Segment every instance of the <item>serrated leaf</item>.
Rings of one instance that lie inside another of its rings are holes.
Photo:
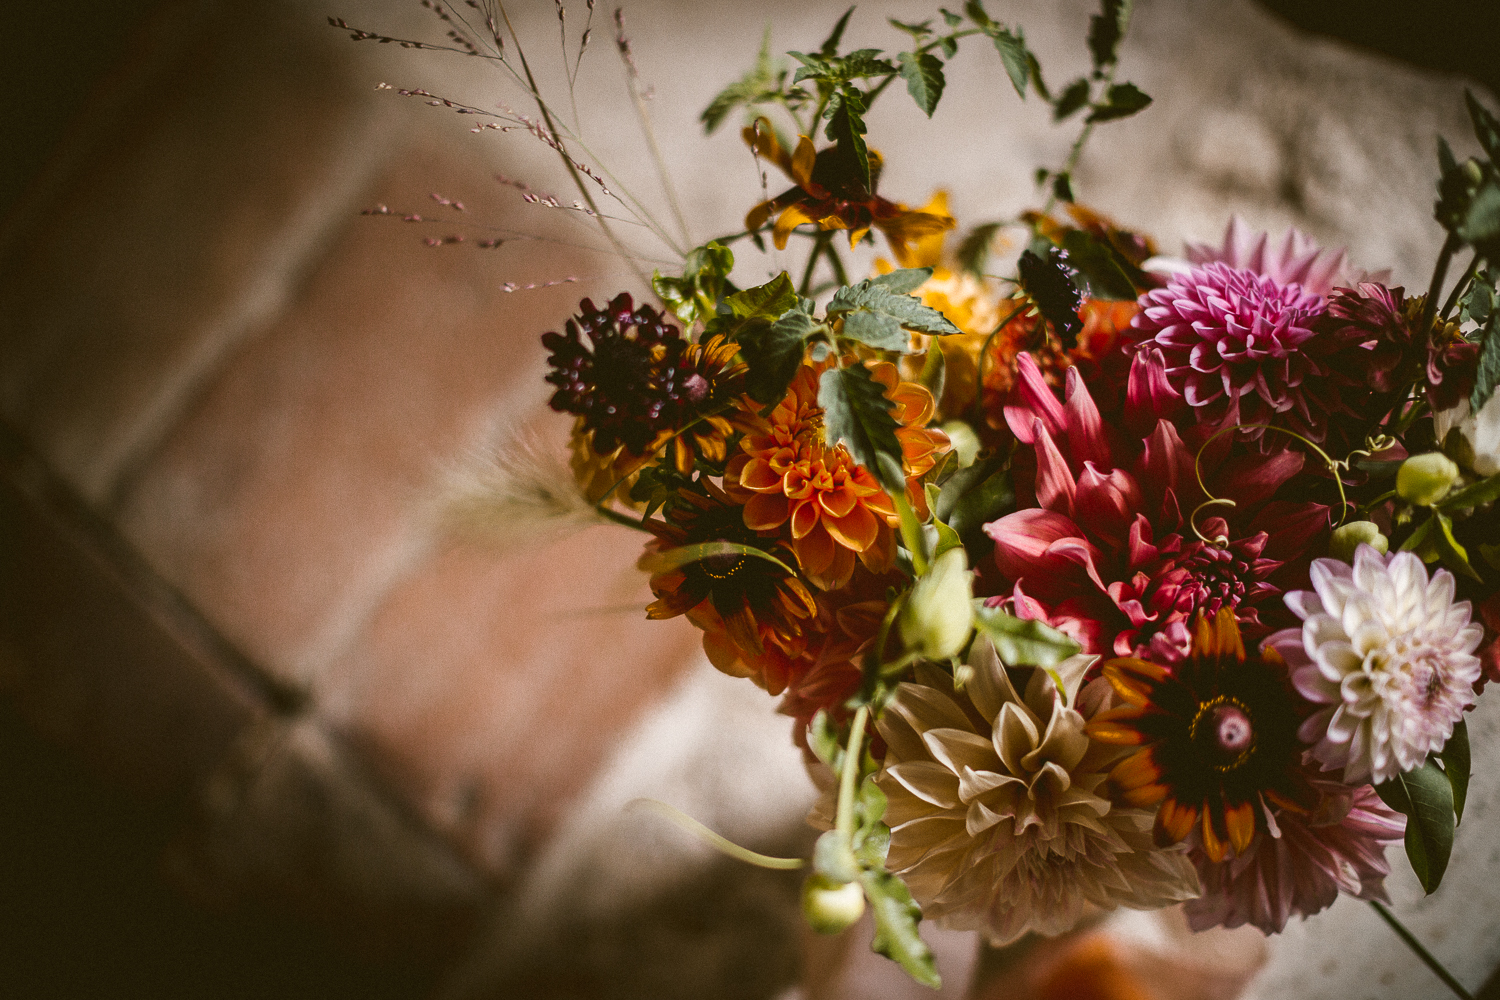
[[[1050,669],[1079,652],[1081,648],[1077,642],[1058,630],[1037,619],[1021,619],[1000,609],[985,607],[983,597],[975,600],[975,627],[992,642],[1001,661],[1008,666],[1029,666]]]
[[[1044,81],[1040,64],[1034,53],[1028,50],[1028,66],[1030,79],[1037,92],[1043,100],[1050,102],[1052,98],[1048,88]]]
[[[731,294],[725,300],[735,315],[743,318],[762,316],[774,320],[798,305],[798,298],[795,288],[787,272],[783,271],[769,282]]]
[[[945,8],[939,8],[940,13],[943,17],[947,26],[951,28],[956,27],[963,22],[963,17]]]
[[[934,509],[935,515],[945,521],[964,539],[984,539],[980,532],[983,526],[1013,509],[1015,499],[1009,471],[999,456],[988,461],[974,464],[957,472],[945,483],[939,505]]]
[[[1495,311],[1490,314],[1486,325],[1484,341],[1481,347],[1475,376],[1476,380],[1470,396],[1470,412],[1477,416],[1480,410],[1488,403],[1500,381],[1500,311]]]
[[[918,932],[917,926],[921,919],[921,912],[904,883],[896,876],[882,870],[867,870],[859,877],[874,914],[876,927],[871,946],[873,951],[897,962],[916,982],[934,989],[941,987],[941,979],[937,971],[933,954]]]
[[[1429,895],[1439,887],[1450,858],[1455,826],[1453,787],[1448,778],[1430,759],[1422,767],[1400,774],[1388,781],[1375,785],[1375,790],[1386,804],[1407,817],[1405,846],[1408,858],[1425,892]]]
[[[904,22],[894,18],[888,18],[889,23],[893,26],[912,35],[916,41],[932,33],[931,19],[918,23]]]
[[[1127,29],[1132,5],[1130,0],[1102,0],[1101,13],[1091,18],[1087,39],[1095,70],[1100,71],[1115,63],[1118,57],[1118,46]]]
[[[991,38],[1017,94],[1024,99],[1026,95],[1026,89],[1030,76],[1030,54],[1019,31],[1014,34],[1002,28],[991,32]]]
[[[806,340],[819,324],[804,312],[793,310],[774,322],[754,322],[737,332],[736,336],[749,368],[746,378],[746,390],[753,399],[763,404],[780,402],[803,360]]]
[[[1460,322],[1472,322],[1482,325],[1486,323],[1495,308],[1496,290],[1495,279],[1489,270],[1478,272],[1460,301]]]
[[[934,335],[952,335],[962,332],[939,311],[924,305],[914,296],[893,291],[891,286],[883,284],[877,279],[865,279],[856,285],[839,288],[826,309],[830,317],[859,310],[864,310],[889,316],[907,329]]]
[[[700,115],[706,134],[712,134],[735,107],[776,99],[780,90],[780,82],[771,54],[771,34],[769,23],[765,30],[755,66],[740,79],[720,92]]]
[[[862,865],[871,868],[882,868],[888,855],[891,836],[889,828],[883,823],[875,823],[869,826],[856,831],[854,839],[854,854]],[[874,787],[872,782],[869,787]]]
[[[1057,98],[1053,105],[1053,122],[1061,122],[1088,104],[1090,93],[1090,87],[1088,81],[1083,78],[1078,78],[1070,83]]]
[[[894,317],[889,314],[860,309],[845,313],[842,335],[876,349],[904,353],[911,353],[911,337]]]
[[[869,285],[881,287],[899,295],[910,295],[932,276],[933,269],[929,267],[897,269],[868,279]]]
[[[829,35],[820,46],[820,53],[827,58],[835,55],[855,6],[851,5],[840,18]]]
[[[900,75],[906,82],[909,94],[928,117],[932,115],[944,90],[945,80],[942,61],[930,53],[915,54],[910,52],[904,52],[899,55]]]
[[[892,413],[895,404],[884,395],[883,388],[862,364],[851,364],[843,367],[827,369],[820,378],[818,401],[824,412],[825,439],[830,445],[842,443],[858,463],[862,465],[893,495],[905,489],[901,445],[895,434],[898,424]]]
[[[1469,739],[1465,719],[1460,719],[1455,726],[1452,734],[1439,756],[1443,765],[1444,772],[1452,789],[1456,822],[1461,824],[1471,772],[1471,759]]]
[[[1133,115],[1151,104],[1153,99],[1129,82],[1111,85],[1106,93],[1104,104],[1095,106],[1087,118],[1088,122],[1101,122],[1119,119]]]
[[[940,520],[934,518],[933,523],[937,536],[937,540],[931,556],[933,560],[950,550],[964,547],[961,538],[955,530]]]
[[[1495,257],[1500,246],[1500,179],[1490,175],[1474,194],[1461,221],[1455,230],[1456,234],[1487,257]]]
[[[983,6],[981,0],[966,0],[964,8],[969,18],[982,28],[988,28],[994,23]],[[951,26],[957,22],[949,21]]]
[[[1465,95],[1466,104],[1473,124],[1476,137],[1492,162],[1500,167],[1500,120],[1483,107],[1470,91],[1466,88]]]
[[[866,128],[863,118],[865,107],[863,93],[853,86],[846,86],[835,92],[824,113],[828,121],[824,136],[835,143],[848,168],[867,193],[872,188],[868,151],[864,138]]]

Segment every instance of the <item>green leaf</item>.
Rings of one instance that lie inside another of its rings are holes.
[[[1064,235],[1063,248],[1068,252],[1068,264],[1075,268],[1086,281],[1088,293],[1094,298],[1119,301],[1134,300],[1137,296],[1136,286],[1127,272],[1117,251],[1084,230],[1070,230]]]
[[[736,317],[754,317],[778,318],[798,305],[798,298],[792,280],[784,270],[769,282],[731,294],[725,300]]]
[[[1028,50],[1028,66],[1030,79],[1040,97],[1045,101],[1051,102],[1052,97],[1044,81],[1040,64],[1035,55]]]
[[[1105,104],[1095,106],[1087,118],[1087,122],[1101,122],[1119,119],[1133,115],[1151,104],[1153,99],[1129,82],[1111,85],[1106,93]]]
[[[1491,260],[1500,255],[1500,181],[1493,175],[1486,178],[1469,203],[1463,219],[1455,230],[1456,234]]]
[[[942,398],[946,380],[946,359],[942,350],[935,345],[929,345],[917,381],[930,391],[935,401]]]
[[[1026,89],[1030,76],[1030,54],[1018,29],[1014,34],[1003,28],[997,28],[989,34],[1000,56],[1007,73],[1018,95],[1024,99],[1026,95]]]
[[[760,50],[755,65],[743,77],[720,92],[700,115],[706,134],[712,134],[734,108],[775,100],[780,94],[784,73],[779,73],[772,59],[770,24],[764,32]]]
[[[1430,759],[1422,767],[1398,775],[1389,781],[1375,785],[1375,790],[1386,804],[1407,817],[1405,848],[1414,872],[1428,896],[1438,888],[1450,859],[1455,826],[1453,787],[1448,778]]]
[[[890,75],[897,72],[896,66],[880,58],[881,49],[860,49],[843,57],[829,58],[810,56],[795,51],[789,53],[803,63],[793,76],[793,83],[811,79],[834,85],[865,77]]]
[[[1495,309],[1496,301],[1496,276],[1486,270],[1477,273],[1460,301],[1460,322],[1473,322],[1481,325],[1485,324]]]
[[[839,739],[838,732],[825,710],[820,709],[813,717],[808,731],[808,744],[816,756],[836,774],[841,770],[843,749]]]
[[[861,338],[849,330],[850,322],[857,312],[869,312],[885,318],[909,330],[936,335],[950,335],[962,332],[937,310],[924,305],[914,296],[893,291],[892,285],[882,283],[882,278],[890,279],[892,274],[873,279],[867,279],[855,285],[838,289],[826,309],[830,317],[846,314],[845,335],[855,339]],[[889,347],[867,341],[861,341],[888,350],[909,350],[909,338],[903,338],[898,345]],[[887,321],[880,329],[890,329]],[[908,277],[898,280],[909,281]]]
[[[900,75],[906,82],[909,94],[928,117],[932,115],[945,88],[945,80],[942,60],[929,53],[916,54],[909,52],[899,54]]]
[[[723,540],[719,540],[683,546],[660,552],[647,551],[639,561],[640,569],[650,573],[662,573],[710,558],[730,556],[746,556],[770,562],[792,576],[796,575],[794,570],[778,558],[756,547]]]
[[[1001,228],[1001,223],[987,223],[975,226],[961,242],[956,252],[957,261],[963,269],[977,275],[982,273],[987,262],[995,235]]]
[[[825,136],[836,143],[846,167],[867,193],[872,188],[868,150],[863,137],[867,130],[862,117],[865,111],[864,95],[855,86],[844,86],[833,94],[824,112],[824,117],[828,119]]]
[[[843,336],[877,349],[910,354],[910,335],[902,329],[899,321],[889,314],[860,309],[845,314],[842,331]]]
[[[1087,38],[1088,46],[1092,55],[1095,71],[1101,71],[1117,62],[1118,46],[1127,29],[1131,13],[1132,0],[1102,0],[1101,13],[1091,18]]]
[[[820,47],[820,54],[826,57],[835,56],[848,22],[856,6],[851,5],[840,18],[829,35]]]
[[[989,461],[976,463],[955,473],[944,485],[939,505],[934,510],[935,516],[945,521],[965,540],[985,540],[981,532],[983,525],[995,520],[1013,508],[1015,500],[1009,472],[1002,458],[997,456]]]
[[[1460,575],[1482,582],[1482,578],[1469,562],[1467,551],[1456,539],[1453,533],[1453,521],[1448,515],[1440,511],[1434,511],[1433,518],[1439,529],[1436,534],[1437,545],[1444,565]]]
[[[873,474],[887,492],[895,494],[905,489],[901,446],[895,434],[898,424],[891,412],[895,404],[884,395],[883,388],[860,363],[826,370],[820,380],[818,401],[824,412],[825,439],[831,444],[844,444],[856,461]]]
[[[1052,189],[1054,197],[1063,202],[1072,203],[1075,199],[1071,186],[1071,175],[1065,171],[1056,174],[1053,178]]]
[[[1008,666],[1030,666],[1050,669],[1079,652],[1081,648],[1077,642],[1058,630],[1037,619],[1021,619],[1000,609],[984,607],[984,598],[976,598],[975,603],[975,627],[992,642],[1002,662]]]
[[[1500,167],[1500,120],[1483,107],[1470,91],[1466,87],[1465,98],[1476,136],[1492,163]]]
[[[815,871],[838,884],[846,884],[860,877],[862,868],[858,859],[850,847],[836,830],[828,830],[819,836],[815,843],[812,860]]]
[[[876,928],[871,947],[873,951],[895,961],[918,983],[937,990],[941,985],[933,954],[918,932],[917,926],[921,919],[921,912],[901,878],[882,870],[866,870],[859,876],[874,915]]]
[[[937,534],[937,542],[931,555],[932,560],[952,549],[964,547],[962,541],[958,533],[952,528],[943,522],[934,518],[933,525]]]
[[[966,0],[964,11],[974,23],[982,28],[990,28],[994,23],[983,7],[981,0]],[[950,27],[958,22],[950,20]],[[942,12],[947,16],[947,11]]]
[[[956,27],[962,23],[963,17],[945,8],[939,8],[940,13],[943,17],[947,26],[951,28]]]
[[[783,398],[803,359],[807,338],[822,325],[802,310],[792,310],[774,322],[754,321],[736,333],[736,337],[749,368],[746,379],[746,390],[751,397],[762,404],[777,403]]]
[[[1088,103],[1090,95],[1090,87],[1088,81],[1082,77],[1070,83],[1057,98],[1053,105],[1053,122],[1061,122],[1082,108]]]
[[[1441,511],[1471,509],[1500,499],[1500,474],[1475,482],[1444,499],[1438,506]]]
[[[904,22],[894,18],[888,18],[889,23],[893,26],[912,35],[915,41],[919,41],[926,36],[932,34],[931,19],[918,23]]]
[[[868,279],[869,285],[881,287],[900,295],[909,295],[918,288],[931,277],[933,269],[929,267],[899,269]]]
[[[1486,405],[1500,383],[1500,311],[1490,313],[1486,327],[1475,376],[1476,380],[1470,396],[1470,410],[1475,416]]]
[[[715,240],[705,246],[696,248],[686,256],[683,276],[679,278],[668,277],[655,272],[652,281],[653,288],[664,303],[683,323],[690,325],[698,320],[713,316],[728,275],[734,266],[734,257],[731,250]]]
[[[1457,822],[1461,823],[1471,771],[1470,746],[1465,719],[1459,719],[1450,738],[1439,756],[1446,776],[1452,789],[1454,808]]]

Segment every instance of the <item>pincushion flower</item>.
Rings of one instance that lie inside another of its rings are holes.
[[[901,684],[877,726],[888,747],[877,782],[889,798],[886,819],[892,830],[887,866],[902,876],[925,916],[951,928],[979,930],[998,946],[1029,932],[1062,934],[1095,908],[1154,908],[1197,895],[1198,883],[1186,854],[1152,848],[1149,811],[1112,804],[1105,791],[1106,773],[1119,751],[1091,741],[1083,732],[1086,721],[1109,691],[1098,683],[1078,697],[1078,684],[1092,657],[1080,657],[1064,665],[1068,692],[1065,698],[1045,671],[1035,670],[1020,692],[986,640],[977,640],[969,659],[975,675],[957,692],[948,674],[928,664],[919,665],[914,681]]]
[[[894,555],[895,505],[869,471],[858,464],[842,445],[830,446],[823,440],[823,410],[817,405],[818,378],[831,362],[801,365],[784,399],[741,440],[742,453],[729,461],[725,475],[726,491],[744,505],[744,525],[757,532],[789,531],[791,545],[803,574],[824,590],[847,584],[857,557],[875,571],[887,567]],[[944,433],[925,427],[935,411],[931,394],[918,384],[899,381],[895,366],[885,361],[871,366],[871,375],[893,402],[905,473],[910,481],[930,470],[948,443]],[[908,490],[914,499],[920,499],[921,490]]]
[[[1341,891],[1357,899],[1390,902],[1383,886],[1391,867],[1385,857],[1386,845],[1402,840],[1406,820],[1383,803],[1369,784],[1353,788],[1315,779],[1311,782],[1321,797],[1318,807],[1308,814],[1276,809],[1266,831],[1258,831],[1248,851],[1215,863],[1201,850],[1192,851],[1204,894],[1183,907],[1192,930],[1201,931],[1217,926],[1232,928],[1249,923],[1267,934],[1282,932],[1292,914],[1307,917],[1329,907]]]
[[[1269,551],[1273,540],[1288,554],[1326,528],[1326,508],[1313,504],[1266,504],[1271,494],[1302,467],[1303,456],[1291,452],[1204,461],[1206,479],[1217,496],[1231,497],[1248,516],[1234,523],[1209,517],[1200,527],[1207,541],[1190,534],[1184,516],[1205,498],[1196,481],[1194,457],[1165,416],[1179,402],[1166,381],[1159,354],[1143,351],[1132,360],[1121,424],[1152,427],[1145,439],[1136,441],[1107,427],[1076,369],[1067,369],[1065,402],[1058,402],[1029,354],[1018,357],[1018,392],[1004,414],[1014,434],[1035,450],[1035,504],[984,526],[996,543],[996,562],[1007,584],[1037,603],[1040,614],[1083,644],[1086,651],[1120,655],[1135,652],[1169,662],[1188,648],[1188,625],[1196,614],[1232,607],[1254,637],[1271,631],[1259,623],[1258,607],[1280,591],[1272,578],[1284,564]],[[1017,498],[1026,503],[1026,484],[1018,474]]]
[[[1300,733],[1326,771],[1341,768],[1346,783],[1383,782],[1422,765],[1429,754],[1442,749],[1465,710],[1477,700],[1473,687],[1482,666],[1475,653],[1485,630],[1471,619],[1470,602],[1454,602],[1454,577],[1439,568],[1430,578],[1421,559],[1409,551],[1384,556],[1366,544],[1356,550],[1353,565],[1330,559],[1316,559],[1311,568],[1312,591],[1296,591],[1285,596],[1288,607],[1303,620],[1302,628],[1279,631],[1266,641],[1288,662],[1296,688],[1309,700],[1324,707],[1303,722]]]
[[[1157,808],[1153,832],[1157,845],[1175,844],[1193,835],[1210,861],[1221,862],[1231,853],[1245,855],[1259,829],[1265,829],[1268,804],[1292,810],[1309,810],[1316,798],[1300,769],[1303,747],[1298,739],[1298,700],[1287,679],[1285,665],[1274,650],[1248,657],[1232,610],[1223,607],[1215,616],[1197,618],[1190,655],[1170,668],[1135,657],[1106,660],[1102,671],[1126,705],[1101,714],[1088,724],[1087,734],[1100,742],[1143,747],[1113,769],[1110,779],[1128,805]]]

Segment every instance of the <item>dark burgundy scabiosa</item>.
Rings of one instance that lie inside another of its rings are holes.
[[[698,345],[682,339],[680,331],[648,304],[635,309],[630,295],[622,293],[601,310],[584,298],[577,317],[566,322],[564,333],[548,332],[541,337],[553,369],[545,379],[557,387],[549,403],[553,409],[579,415],[594,452],[605,456],[621,448],[637,457],[659,446],[674,432],[693,424],[690,433],[677,437],[673,461],[684,475],[692,469],[694,452],[715,464],[723,462],[731,424],[716,413],[740,392],[744,367],[733,362],[737,347],[717,335]]]
[[[1076,284],[1077,272],[1067,264],[1068,254],[1064,251],[1053,247],[1044,258],[1029,250],[1022,252],[1017,265],[1022,286],[1052,328],[1065,349],[1075,349],[1084,324],[1078,313],[1083,303],[1083,297]]]
[[[1118,658],[1104,662],[1103,673],[1126,704],[1097,716],[1084,730],[1100,742],[1142,747],[1115,767],[1110,779],[1125,802],[1138,807],[1159,806],[1154,826],[1155,842],[1162,846],[1181,842],[1197,829],[1202,850],[1213,863],[1248,852],[1269,805],[1305,813],[1319,802],[1300,767],[1304,747],[1297,736],[1300,701],[1288,680],[1286,666],[1273,649],[1248,657],[1232,610],[1223,607],[1212,617],[1197,617],[1190,655],[1170,668],[1140,658]]]

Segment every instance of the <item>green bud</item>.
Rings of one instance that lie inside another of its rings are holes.
[[[1465,160],[1462,167],[1465,177],[1471,186],[1477,187],[1483,180],[1483,173],[1481,165],[1477,159],[1471,157]]]
[[[1355,551],[1360,544],[1368,544],[1384,556],[1389,550],[1388,539],[1380,531],[1378,526],[1370,521],[1354,521],[1345,524],[1334,530],[1330,539],[1329,554],[1334,558],[1349,563],[1353,562]]]
[[[820,874],[812,873],[803,882],[801,896],[803,914],[813,931],[824,934],[836,934],[846,929],[860,918],[865,908],[865,899],[862,887],[858,882],[837,883]]]
[[[1397,473],[1396,484],[1397,493],[1403,499],[1416,506],[1432,506],[1448,494],[1460,476],[1460,470],[1456,463],[1440,452],[1432,452],[1413,456],[1404,461]]]
[[[972,427],[966,422],[959,420],[951,420],[941,425],[941,429],[949,438],[953,450],[957,457],[959,468],[967,468],[973,464],[981,448],[981,442]]]
[[[907,648],[930,659],[945,659],[958,654],[966,643],[973,626],[972,577],[968,570],[965,550],[960,547],[947,550],[932,563],[928,573],[915,583],[900,614],[899,624],[902,638]]]

